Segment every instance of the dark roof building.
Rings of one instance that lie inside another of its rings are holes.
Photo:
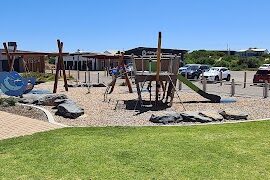
[[[152,55],[156,55],[157,49],[157,48],[142,47],[139,47],[125,51],[125,55],[133,55],[131,54],[138,56]],[[163,48],[161,51],[163,55],[183,55],[187,53],[188,51],[188,50],[172,49],[167,49]]]

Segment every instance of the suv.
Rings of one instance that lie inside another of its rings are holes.
[[[183,67],[179,69],[179,73],[183,76],[187,76],[188,79],[199,79],[199,78],[203,71],[204,72],[208,71],[210,67],[208,65],[192,64],[188,64]]]
[[[230,81],[231,77],[231,74],[228,68],[224,67],[213,67],[208,71],[203,73],[203,75],[206,79],[208,81],[221,81],[225,79],[226,81]],[[221,76],[222,74],[222,78],[221,80]]]
[[[253,82],[256,86],[257,83],[264,83],[266,80],[269,84],[270,82],[270,69],[259,69],[254,76],[253,81]]]

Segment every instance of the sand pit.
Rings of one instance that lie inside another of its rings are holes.
[[[134,110],[137,98],[136,88],[132,94],[128,93],[127,87],[116,85],[115,91],[110,95],[108,95],[108,101],[104,103],[104,93],[106,88],[91,88],[90,94],[87,94],[87,88],[77,87],[79,88],[69,88],[69,92],[64,92],[63,83],[59,82],[58,94],[65,94],[85,110],[85,115],[82,116],[76,119],[66,119],[59,116],[55,116],[55,120],[60,123],[73,126],[156,126],[157,124],[152,123],[148,120],[153,113],[157,115],[163,111],[176,111],[174,112],[192,111],[215,110],[215,111],[224,110],[236,110],[250,114],[248,118],[250,120],[270,118],[270,112],[268,109],[270,103],[269,99],[236,97],[237,102],[233,103],[205,103],[206,100],[195,93],[185,92],[178,92],[182,101],[175,97],[173,106],[170,108],[157,111],[148,111],[140,113]],[[35,89],[51,90],[53,86],[53,82],[37,85]],[[54,114],[56,112],[50,107],[44,107]],[[147,99],[149,95],[148,93],[143,93],[143,97]],[[230,98],[227,96],[221,96],[225,98]],[[129,102],[127,107],[125,101]]]

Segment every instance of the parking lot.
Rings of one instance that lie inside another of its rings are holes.
[[[256,72],[254,71],[246,71],[247,73],[246,84],[246,88],[244,88],[244,77],[245,71],[231,71],[231,79],[234,79],[235,83],[235,96],[248,97],[254,97],[263,98],[263,91],[264,87],[262,86],[254,86],[253,83],[253,77]],[[222,83],[207,83],[206,88],[206,92],[222,95],[231,95],[231,82],[232,81],[228,82],[224,80]],[[90,80],[93,84],[98,82],[107,84],[112,81],[111,75],[107,77],[104,71],[91,71],[90,74]],[[86,78],[88,81],[88,73],[83,71],[79,71],[80,77],[80,82],[84,82]],[[180,92],[182,91],[187,92],[192,92],[192,90],[183,84],[182,83],[182,88]],[[196,82],[194,81],[192,82],[200,88],[203,89],[203,85],[200,80]],[[77,76],[77,71],[71,71],[70,73],[76,80]],[[120,84],[124,80],[118,80],[116,84]],[[179,82],[177,82],[177,89],[179,86]],[[67,75],[69,74],[67,71]],[[85,75],[87,76],[85,79]]]
[[[247,72],[246,81],[246,86],[244,89],[244,76],[245,72],[243,71],[231,71],[231,79],[234,79],[235,83],[235,96],[250,97],[254,97],[263,98],[263,89],[264,89],[263,85],[259,85],[255,86],[253,84],[253,77],[256,72],[254,71],[245,71]],[[228,82],[224,80],[222,83],[207,83],[206,88],[206,92],[222,95],[231,95],[231,82],[232,81]],[[182,91],[188,92],[189,91],[193,91],[183,84],[182,87]],[[193,83],[202,89],[203,89],[203,84],[199,81],[195,82]]]

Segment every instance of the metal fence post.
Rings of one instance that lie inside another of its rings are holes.
[[[231,86],[231,96],[233,97],[235,94],[235,81],[236,80],[232,79]]]
[[[269,88],[268,81],[265,81],[264,87],[263,90],[263,96],[264,98],[268,98],[268,94]]]
[[[244,72],[244,88],[246,88],[247,80],[247,72]]]

